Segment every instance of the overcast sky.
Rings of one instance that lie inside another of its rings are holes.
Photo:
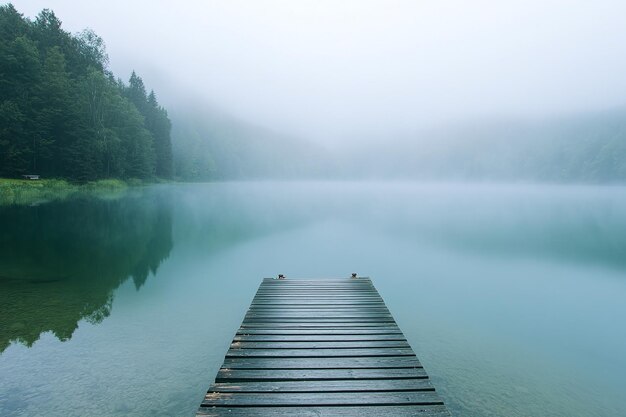
[[[499,116],[542,116],[626,104],[626,1],[489,0],[460,1],[442,0],[419,1],[261,0],[236,1],[84,0],[14,0],[15,8],[33,18],[41,8],[52,8],[71,33],[89,27],[105,39],[113,72],[126,80],[134,68],[157,93],[164,104],[170,107],[189,94],[196,94],[242,118],[328,143],[366,132],[395,131],[461,120]]]

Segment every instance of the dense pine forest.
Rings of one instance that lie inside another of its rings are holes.
[[[171,178],[173,165],[170,135],[171,124],[166,111],[158,102],[154,91],[148,93],[141,78],[133,72],[128,83],[116,78],[108,68],[108,59],[103,40],[92,31],[85,30],[78,34],[71,34],[62,29],[61,22],[52,11],[44,10],[33,20],[24,17],[11,5],[0,6],[0,176],[13,177],[30,174],[84,181],[106,178]]]

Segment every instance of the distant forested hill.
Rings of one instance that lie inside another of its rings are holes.
[[[60,21],[51,10],[43,10],[34,21],[23,17],[12,5],[0,6],[0,176],[14,177],[24,174],[38,174],[48,177],[59,177],[74,180],[91,180],[103,178],[170,178],[172,174],[172,158],[170,136],[171,123],[164,108],[159,105],[154,92],[147,93],[141,78],[133,72],[128,85],[118,79],[107,69],[108,61],[103,40],[90,30],[73,35],[63,30]]]
[[[229,179],[254,179],[327,178],[336,176],[337,170],[333,159],[325,149],[312,143],[238,120],[206,105],[196,104],[177,107],[172,114],[173,125],[172,136],[173,140],[175,173],[176,177],[188,181],[199,181]]]
[[[370,144],[348,149],[340,158],[347,169],[343,171],[343,176],[362,177],[461,180],[531,181],[594,183],[626,183],[626,107],[612,110],[579,114],[538,120],[507,120],[478,122],[461,124],[407,134],[390,135],[386,140],[371,140]]]
[[[172,114],[175,169],[176,176],[185,180],[270,178],[300,178],[442,180],[561,182],[578,183],[626,183],[626,108],[533,120],[514,119],[477,121],[406,133],[389,134],[385,137],[359,138],[333,154],[314,144],[245,123],[200,105],[178,106]]]

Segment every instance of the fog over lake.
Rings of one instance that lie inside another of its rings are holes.
[[[49,416],[152,416],[193,415],[217,369],[262,277],[345,277],[354,271],[370,275],[454,416],[619,416],[626,412],[623,396],[626,338],[621,329],[626,293],[626,191],[620,187],[555,187],[393,183],[259,182],[192,185],[157,186],[110,201],[81,199],[37,207],[0,209],[0,216],[15,226],[5,231],[3,243],[14,250],[2,256],[2,309],[0,323],[3,351],[0,357],[0,414],[10,416],[32,416],[45,402]],[[82,211],[98,217],[98,224],[57,227],[61,213]],[[34,257],[50,275],[32,271]],[[36,218],[38,227],[30,230],[20,226]]]

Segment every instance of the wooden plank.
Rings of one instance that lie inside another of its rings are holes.
[[[315,286],[286,286],[281,284],[277,286],[269,286],[265,285],[260,287],[257,291],[257,293],[267,292],[271,292],[302,291],[319,291],[323,289],[331,291],[347,291],[364,292],[377,293],[374,287],[370,285],[352,286],[323,285]]]
[[[376,291],[368,290],[349,289],[341,290],[326,288],[320,288],[316,289],[310,288],[306,288],[302,289],[288,289],[290,290],[282,289],[283,290],[258,291],[255,296],[264,295],[272,296],[270,295],[291,294],[299,294],[304,295],[309,294],[319,296],[326,295],[355,296],[359,296],[363,295],[381,297]]]
[[[306,406],[294,407],[238,407],[234,408],[222,407],[201,407],[197,416],[210,417],[325,417],[383,417],[387,416],[400,417],[449,417],[450,414],[444,405],[424,406],[405,406],[374,406],[356,407],[352,406],[330,407],[310,407]]]
[[[411,391],[435,391],[429,379],[395,379],[393,380],[370,380],[308,381],[271,381],[236,383],[217,383],[212,385],[209,390],[209,393],[214,392],[264,393],[283,392],[320,393],[325,392],[377,392],[394,391],[398,392]]]
[[[299,278],[296,280],[290,279],[282,280],[278,280],[274,278],[263,278],[263,285],[266,286],[273,284],[280,285],[324,285],[328,284],[355,285],[372,285],[371,280],[367,277],[359,277],[358,279],[352,280],[344,278],[319,278],[309,279]]]
[[[293,304],[258,304],[251,307],[247,314],[257,314],[262,313],[267,314],[286,313],[284,314],[297,313],[303,314],[307,313],[311,316],[315,316],[315,311],[321,314],[338,313],[336,314],[355,313],[385,314],[386,315],[390,314],[389,310],[384,306],[368,305],[352,305],[340,304],[334,307],[329,305]]]
[[[264,298],[297,297],[301,298],[305,297],[316,298],[334,298],[357,299],[362,298],[382,300],[382,298],[377,294],[369,292],[361,292],[357,293],[349,291],[341,292],[334,292],[326,290],[326,291],[313,292],[309,291],[298,292],[294,291],[273,292],[263,293],[257,293],[254,298]]]
[[[321,309],[336,308],[338,309],[347,307],[356,308],[382,308],[387,307],[383,304],[371,303],[349,303],[327,302],[327,303],[312,301],[305,301],[301,302],[293,301],[284,301],[286,302],[270,303],[254,303],[250,306],[255,309],[259,308],[268,309],[266,308],[279,309]]]
[[[405,341],[404,336],[396,334],[352,335],[320,335],[316,334],[310,335],[269,335],[258,334],[254,335],[236,335],[233,340],[235,342],[265,342],[274,341],[286,343],[291,342],[315,342],[338,341],[373,341],[382,340]]]
[[[320,393],[285,393],[281,392],[268,394],[246,393],[222,393],[216,392],[207,394],[201,406],[212,407],[227,406],[231,407],[254,406],[301,406],[304,402],[312,406],[381,405],[442,405],[443,403],[437,394],[432,392],[371,392],[366,395],[355,395],[351,393],[336,392]]]
[[[355,294],[369,294],[379,296],[379,294],[374,289],[368,288],[350,288],[346,287],[342,288],[336,287],[335,288],[329,287],[293,287],[289,289],[282,288],[280,289],[266,289],[260,290],[255,294],[293,293],[323,293],[323,292],[331,294],[335,293],[340,294],[354,295]]]
[[[411,348],[362,348],[340,349],[318,349],[229,349],[225,357],[306,357],[315,358],[338,357],[369,357],[392,356],[415,356]]]
[[[286,283],[289,285],[296,284],[300,285],[307,284],[314,284],[319,285],[329,283],[336,283],[348,285],[359,284],[365,285],[366,284],[371,284],[371,279],[368,277],[359,277],[353,280],[346,278],[329,277],[327,278],[298,278],[297,280],[289,279],[283,280],[279,280],[275,278],[263,278],[263,285],[278,283],[279,284]]]
[[[335,284],[299,285],[290,284],[268,285],[263,285],[259,287],[258,292],[271,291],[285,291],[295,289],[313,290],[321,288],[326,289],[333,289],[356,290],[361,290],[373,292],[377,292],[375,288],[370,283],[364,284],[358,285],[349,284],[347,285],[343,284],[339,285]]]
[[[259,311],[272,311],[270,310],[280,311],[295,310],[304,312],[309,311],[324,311],[328,312],[333,311],[339,312],[343,311],[380,312],[390,313],[387,307],[384,303],[376,302],[367,302],[355,301],[349,302],[326,299],[322,300],[304,299],[300,300],[290,299],[285,300],[263,301],[253,300],[249,310],[250,312]]]
[[[311,319],[297,318],[286,318],[282,319],[276,318],[250,318],[246,319],[246,325],[259,324],[273,324],[275,323],[291,325],[306,324],[320,324],[324,325],[345,324],[354,324],[361,325],[365,324],[369,325],[378,324],[383,324],[388,325],[396,322],[395,320],[383,317],[376,317],[371,319],[365,318],[353,318],[349,317],[343,318],[339,317],[331,318]]]
[[[241,326],[242,330],[258,328],[269,329],[310,329],[314,328],[321,329],[362,328],[389,328],[396,323],[390,322],[380,322],[376,323],[366,322],[335,322],[329,323],[317,322],[319,323],[311,322],[281,323],[277,322],[272,323],[262,322],[254,323],[246,323]]]
[[[297,295],[287,294],[285,295],[280,295],[256,297],[252,301],[253,303],[264,302],[296,301],[312,301],[337,302],[349,303],[356,302],[364,302],[385,304],[380,297],[368,296],[361,296],[357,297],[322,295],[317,296],[307,295]]]
[[[284,342],[272,341],[250,342],[242,342],[238,341],[231,343],[231,349],[332,349],[377,348],[410,348],[409,344],[405,341],[390,341],[383,340],[379,341],[346,341],[298,342]]]
[[[286,309],[280,308],[265,308],[259,309],[255,308],[246,313],[246,318],[250,317],[253,318],[257,316],[282,317],[305,317],[309,318],[314,317],[350,316],[351,315],[363,317],[382,316],[387,317],[391,317],[390,312],[384,309],[378,309],[367,311],[367,309],[312,309],[302,308],[298,309],[290,308]]]
[[[304,297],[308,296],[315,297],[327,297],[354,298],[364,297],[381,299],[380,295],[371,291],[361,291],[347,290],[343,291],[323,290],[303,290],[301,291],[272,291],[258,292],[255,294],[255,298],[263,297],[288,296],[295,296]]]
[[[389,312],[386,306],[361,306],[347,305],[333,306],[329,305],[319,306],[279,306],[263,305],[261,306],[253,306],[248,310],[252,312],[255,311],[284,312],[296,311],[303,312],[325,312],[334,311],[341,312],[345,311],[364,312]]]
[[[246,314],[246,319],[263,318],[270,318],[289,319],[298,318],[310,320],[312,318],[368,318],[368,319],[380,317],[387,318],[392,318],[390,314],[384,311],[317,311],[313,310],[301,311],[282,311],[251,311]]]
[[[215,382],[243,382],[266,381],[285,381],[308,380],[345,380],[368,379],[384,380],[393,379],[424,379],[428,377],[423,368],[375,369],[301,369],[257,370],[245,370],[221,368],[218,372]]]
[[[271,300],[253,299],[251,305],[254,309],[254,304],[264,302],[267,304],[271,304],[272,300],[275,300],[278,305],[278,301],[284,302],[285,301],[300,301],[315,300],[324,305],[333,304],[344,305],[344,308],[359,308],[359,304],[354,304],[350,302],[339,302],[339,300],[334,300],[327,298],[322,298],[316,299],[305,297],[298,299],[291,297],[291,299],[287,300],[275,298]],[[375,300],[367,303],[373,304],[380,308],[387,308],[383,300]],[[279,308],[287,308],[283,307],[279,304]],[[318,308],[316,307],[307,307],[310,308]],[[357,301],[356,299],[351,301]],[[306,306],[302,308],[307,308]]]
[[[292,313],[290,314],[285,314],[283,318],[279,315],[271,314],[250,314],[245,316],[245,322],[259,321],[263,320],[270,321],[275,321],[286,320],[283,322],[303,321],[314,322],[325,321],[353,321],[357,320],[362,321],[385,321],[396,322],[391,315],[379,314],[371,314],[339,313],[303,315],[296,313]]]
[[[264,323],[274,324],[278,323],[281,324],[294,325],[310,323],[331,325],[335,323],[350,323],[360,326],[364,324],[371,324],[376,323],[380,324],[393,325],[397,322],[392,318],[375,316],[377,317],[322,317],[318,318],[298,317],[293,317],[285,318],[282,322],[280,318],[274,317],[257,317],[247,318],[245,322],[246,325]]]
[[[321,297],[317,298],[313,297],[269,297],[267,298],[257,298],[253,299],[252,304],[253,306],[260,305],[272,305],[279,306],[287,304],[290,305],[296,304],[309,305],[315,303],[327,305],[330,304],[334,304],[348,306],[371,305],[381,307],[385,307],[385,304],[378,299],[374,298],[360,298],[356,299],[325,297]]]
[[[365,295],[381,297],[376,291],[372,290],[356,289],[352,288],[342,289],[336,289],[320,288],[318,289],[306,288],[304,289],[293,289],[285,290],[287,289],[273,290],[261,290],[257,291],[256,295],[267,294],[271,295],[278,294],[293,294],[295,293],[304,295],[308,294],[323,295],[337,295],[356,296],[365,294]]]
[[[348,304],[338,303],[328,303],[310,302],[306,301],[304,302],[286,301],[288,302],[274,303],[260,303],[251,305],[254,308],[295,308],[299,309],[308,308],[312,307],[316,309],[319,308],[328,308],[337,307],[339,308],[347,306],[358,306],[359,308],[378,307],[382,307],[382,305],[369,303],[352,303]]]
[[[275,301],[288,300],[321,300],[344,301],[368,301],[380,303],[385,303],[379,296],[369,295],[342,295],[320,294],[319,295],[313,294],[300,294],[286,293],[284,294],[262,295],[254,297],[253,302],[262,301],[270,301],[277,300]]]
[[[375,291],[375,289],[371,282],[366,282],[365,281],[358,283],[313,283],[309,284],[305,283],[294,283],[296,282],[279,283],[272,285],[267,283],[263,283],[261,287],[260,285],[259,291],[274,290],[284,290],[292,288],[303,288],[307,289],[322,288],[339,288],[362,289],[367,289]]]
[[[383,300],[380,296],[372,294],[360,294],[362,295],[352,294],[346,295],[327,293],[329,292],[324,292],[320,293],[286,293],[262,295],[257,294],[254,298],[255,300],[264,299],[303,299],[322,299],[345,300],[359,300],[363,299],[368,300]]]
[[[354,292],[356,293],[361,292],[377,294],[379,293],[371,286],[360,286],[362,287],[354,286],[294,286],[282,288],[279,286],[262,287],[256,293],[290,292],[304,292],[308,291],[315,292],[327,291],[332,292]]]
[[[326,280],[317,279],[307,280],[300,279],[294,280],[274,280],[270,279],[262,283],[261,288],[270,288],[277,287],[281,288],[299,286],[353,286],[357,287],[362,286],[368,287],[373,287],[371,280],[365,278],[361,278],[353,281],[348,281],[344,279]]]
[[[328,335],[399,335],[403,334],[397,326],[390,326],[385,328],[367,329],[369,328],[341,329],[326,329],[326,330],[310,329],[239,329],[236,334],[241,336],[248,335],[319,335],[323,336]]]
[[[415,356],[400,356],[402,357],[352,358],[337,357],[325,358],[322,362],[317,358],[274,358],[270,357],[266,358],[226,358],[223,364],[222,368],[231,369],[346,369],[367,368],[372,369],[395,368],[422,368],[421,364]]]

